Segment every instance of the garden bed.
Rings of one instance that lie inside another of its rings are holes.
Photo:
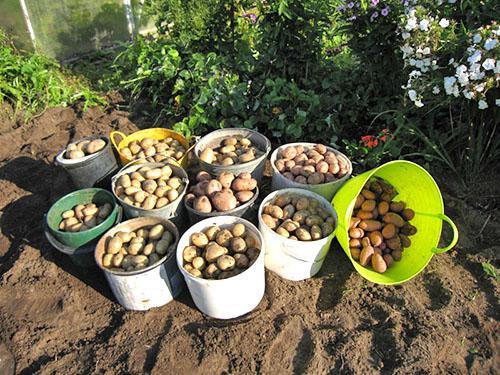
[[[187,290],[174,303],[143,313],[126,311],[116,303],[101,271],[79,269],[69,259],[52,248],[43,235],[42,227],[43,215],[55,200],[73,189],[68,174],[53,165],[54,154],[70,141],[94,134],[106,134],[115,129],[129,133],[141,126],[141,121],[130,117],[129,113],[110,108],[103,110],[92,108],[87,113],[75,108],[52,108],[28,124],[13,124],[0,134],[0,225],[0,364],[12,352],[18,373],[190,373],[329,373],[415,372],[436,373],[495,373],[499,332],[498,282],[483,271],[482,262],[497,264],[500,216],[496,210],[499,192],[490,187],[488,205],[477,203],[469,206],[467,200],[445,193],[446,212],[459,226],[461,236],[458,246],[448,253],[434,257],[428,267],[416,278],[400,286],[387,287],[371,284],[358,275],[336,241],[318,276],[302,282],[287,281],[266,270],[267,287],[264,299],[252,313],[232,321],[220,321],[207,318],[196,309]],[[268,187],[270,178],[262,184]]]

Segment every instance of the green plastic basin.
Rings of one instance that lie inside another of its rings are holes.
[[[116,221],[119,210],[119,208],[113,195],[106,190],[97,188],[88,188],[73,192],[63,197],[54,203],[48,212],[46,218],[48,227],[51,234],[62,244],[76,249],[100,237],[109,229],[113,226]],[[67,232],[59,230],[58,228],[62,218],[61,216],[63,212],[71,209],[78,204],[87,204],[94,203],[97,205],[101,205],[105,203],[110,203],[113,208],[111,214],[100,224],[88,230],[81,232]]]

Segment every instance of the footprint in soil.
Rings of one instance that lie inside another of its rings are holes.
[[[430,310],[438,310],[443,308],[449,305],[451,301],[451,292],[444,287],[443,283],[439,277],[431,273],[427,273],[424,278],[425,287],[429,296],[431,303]]]

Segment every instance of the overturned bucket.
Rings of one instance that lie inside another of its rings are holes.
[[[183,289],[185,285],[176,263],[175,250],[180,236],[177,227],[170,221],[162,218],[148,217],[143,217],[126,221],[109,230],[99,241],[95,249],[95,261],[102,270],[114,295],[119,303],[128,310],[146,310],[164,305],[174,299]],[[168,230],[174,234],[174,241],[171,249],[160,262],[139,270],[129,272],[125,271],[115,271],[102,266],[102,260],[105,250],[107,239],[113,236],[120,231],[131,232],[147,226],[152,226],[160,223]]]
[[[106,136],[92,136],[81,139],[80,141],[99,139],[105,140],[106,144],[104,148],[97,152],[77,159],[69,159],[65,157],[66,152],[66,148],[59,152],[55,159],[55,163],[65,169],[69,174],[75,186],[80,189],[100,185],[104,180],[112,175],[119,167],[112,149],[110,141]]]
[[[265,248],[265,267],[282,277],[289,280],[303,280],[311,277],[318,273],[322,266],[327,254],[330,249],[331,243],[335,235],[338,222],[337,214],[330,203],[319,194],[306,190],[293,188],[289,188],[273,192],[266,197],[262,202],[259,208],[258,214],[259,228],[263,236]],[[264,207],[278,196],[282,195],[297,195],[316,199],[333,217],[335,221],[335,227],[332,233],[327,237],[318,240],[310,241],[299,241],[286,238],[278,234],[266,225],[262,219],[262,215]]]
[[[454,247],[458,241],[458,231],[451,219],[444,214],[444,203],[438,186],[430,174],[423,168],[412,162],[400,160],[390,162],[350,179],[336,194],[332,201],[339,215],[339,225],[337,233],[338,241],[356,269],[365,279],[375,283],[388,285],[402,283],[411,279],[421,272],[427,265],[435,254],[443,253]],[[394,199],[403,201],[416,212],[411,224],[417,228],[417,233],[411,237],[411,246],[405,249],[401,260],[395,263],[385,272],[381,274],[364,267],[352,258],[350,252],[348,230],[356,199],[365,184],[372,177],[380,177],[395,187],[398,194]],[[441,235],[443,221],[447,222],[453,230],[453,238],[450,244],[443,248],[437,248]]]

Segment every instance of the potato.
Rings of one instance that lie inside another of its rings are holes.
[[[268,214],[262,214],[261,217],[263,221],[270,229],[275,230],[278,226],[278,222],[275,218]]]
[[[83,151],[77,150],[73,150],[75,151],[66,152],[66,154],[67,158],[72,159],[77,159],[85,157],[85,153]]]
[[[244,178],[238,177],[232,182],[231,186],[232,190],[236,192],[243,191],[251,191],[255,189],[257,185],[257,181],[255,179],[251,178]]]
[[[170,203],[168,199],[169,198],[162,197],[157,200],[155,208],[161,208],[165,206]]]
[[[327,237],[333,232],[335,228],[334,225],[328,222],[323,222],[325,223],[321,224],[321,228],[323,237]]]
[[[399,234],[399,236],[401,243],[402,247],[406,248],[411,246],[411,241],[408,236],[407,236],[403,234]]]
[[[384,215],[388,212],[390,207],[389,203],[385,201],[381,201],[378,205],[378,211],[379,215]]]
[[[363,230],[368,232],[377,231],[381,229],[382,229],[382,224],[380,221],[367,219],[368,220],[362,220],[359,224],[359,228],[363,229]]]
[[[241,268],[243,269],[248,268],[250,261],[248,257],[244,254],[236,253],[234,256],[236,267]]]
[[[355,260],[359,260],[360,256],[361,250],[360,248],[351,247],[350,250],[351,257]]]
[[[104,255],[102,259],[102,265],[105,267],[110,267],[112,263],[112,260],[114,255],[109,253],[108,253]]]
[[[205,192],[207,196],[211,197],[216,193],[222,190],[222,183],[217,180],[210,180],[207,185],[205,189]]]
[[[109,240],[107,247],[107,252],[111,254],[115,254],[119,252],[123,244],[121,237],[115,236]]]
[[[204,195],[196,198],[195,199],[193,203],[193,209],[197,211],[205,213],[209,213],[212,212],[212,206],[207,196]]]
[[[260,254],[260,250],[257,248],[253,247],[249,247],[246,253],[246,256],[252,261],[256,260]],[[247,244],[248,246],[248,243]]]
[[[202,257],[198,256],[194,258],[191,263],[192,263],[193,268],[200,270],[200,271],[204,269],[205,265],[205,261]]]
[[[281,157],[287,160],[294,159],[297,155],[297,151],[295,147],[293,146],[288,146],[281,151]]]
[[[351,238],[355,238],[359,239],[363,237],[364,237],[364,231],[360,228],[354,228],[349,230],[349,235]]]
[[[391,253],[391,255],[394,261],[400,261],[402,257],[402,251],[400,250],[393,250]]]
[[[209,241],[207,236],[203,233],[197,232],[198,233],[193,233],[190,238],[191,243],[195,246],[199,248],[201,248],[205,247],[208,243]]]
[[[210,263],[212,264],[208,264],[203,273],[204,277],[210,279],[216,278],[221,272],[215,263]]]
[[[389,249],[394,250],[402,250],[402,245],[399,236],[396,236],[392,238],[387,240],[386,239],[386,244]]]
[[[141,186],[143,190],[150,194],[153,194],[156,190],[158,186],[157,182],[154,180],[146,180],[142,182]]]
[[[245,203],[249,201],[253,198],[254,194],[252,191],[240,191],[235,194],[235,198],[241,203]]]
[[[179,194],[178,190],[172,190],[174,189],[167,191],[166,197],[169,201],[170,202],[174,202],[177,198],[178,200]]]
[[[323,238],[322,230],[320,226],[316,224],[315,224],[311,226],[310,232],[312,240],[318,240],[322,238]]]
[[[162,239],[156,243],[156,247],[155,252],[159,254],[160,255],[165,255],[167,252],[170,245],[170,241],[162,237]]]
[[[218,226],[214,225],[205,230],[204,232],[207,237],[209,241],[214,241],[216,237],[216,234],[222,229]]]
[[[280,226],[274,231],[277,233],[277,234],[286,238],[290,237],[290,233],[284,228]]]
[[[246,230],[245,225],[241,223],[236,223],[231,230],[232,235],[235,237],[242,237],[246,234]]]
[[[359,261],[362,266],[365,266],[369,264],[374,253],[374,249],[372,246],[368,246],[364,248],[363,248],[361,252],[359,257]]]
[[[226,249],[218,244],[216,243],[212,243],[207,246],[205,250],[205,255],[204,255],[207,262],[212,263],[216,261],[219,257],[226,254]]]
[[[380,273],[384,273],[387,269],[387,265],[384,259],[381,254],[375,253],[374,253],[371,258],[371,263],[372,267],[376,272]]]
[[[217,233],[216,236],[216,242],[221,246],[228,247],[230,243],[230,239],[234,237],[233,236],[230,230],[226,229],[223,229]]]
[[[232,183],[235,178],[234,174],[226,172],[222,172],[217,178],[223,188],[229,189],[230,188]]]
[[[385,239],[390,239],[394,237],[396,235],[397,231],[397,230],[394,224],[390,223],[388,224],[386,224],[382,230],[382,234]]]
[[[214,194],[212,198],[213,207],[220,212],[231,210],[235,208],[238,203],[236,197],[232,194],[230,190],[224,189]]]
[[[93,154],[100,151],[101,150],[106,146],[106,142],[104,140],[100,139],[95,139],[88,143],[85,148],[84,151],[89,154]]]
[[[158,240],[162,237],[165,230],[164,226],[161,224],[155,224],[149,231],[149,240],[156,241],[154,240]]]
[[[311,241],[312,239],[311,233],[305,228],[303,227],[299,227],[295,232],[296,237],[301,241]]]
[[[234,269],[236,262],[234,258],[232,256],[228,255],[223,255],[219,257],[218,257],[216,262],[219,269],[223,271],[229,271],[233,269]]]
[[[406,206],[404,202],[391,202],[390,205],[390,210],[393,212],[400,213],[405,207]]]
[[[316,215],[307,216],[305,222],[307,226],[317,225],[321,225],[323,224],[323,220],[320,216]]]
[[[401,211],[401,215],[406,221],[410,221],[414,218],[415,214],[415,213],[412,209],[406,208]]]
[[[404,219],[399,215],[398,214],[393,212],[389,212],[383,216],[383,221],[386,223],[390,223],[395,225],[396,227],[401,228],[405,223]]]
[[[387,268],[389,268],[392,264],[394,261],[393,257],[389,254],[385,254],[384,253],[383,258],[386,264]]]
[[[381,244],[384,239],[384,238],[381,232],[377,230],[378,231],[373,231],[369,233],[369,235],[370,241],[373,246],[377,247]]]
[[[247,249],[246,243],[243,238],[239,237],[234,237],[230,239],[230,243],[229,247],[233,252],[238,253],[244,253]]]

